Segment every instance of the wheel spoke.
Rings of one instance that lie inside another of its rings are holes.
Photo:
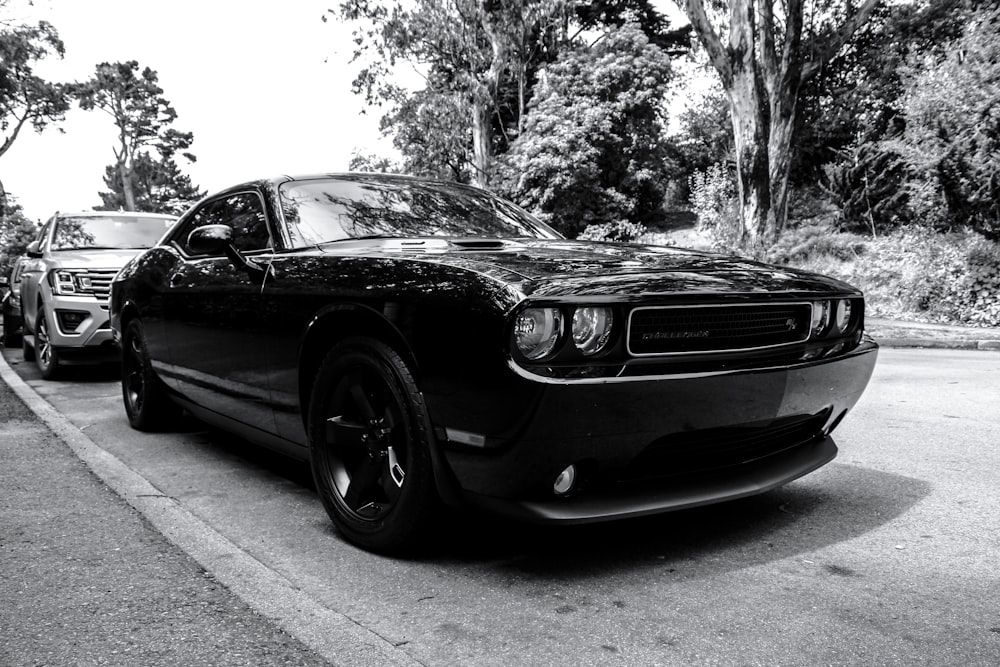
[[[370,422],[376,418],[376,413],[364,389],[363,378],[360,371],[355,371],[348,377],[349,387],[349,392],[356,408],[359,410],[361,416],[365,421]]]
[[[383,470],[384,459],[378,458],[374,460],[366,457],[361,464],[354,469],[350,484],[344,497],[344,501],[348,506],[356,511],[360,509],[362,504],[367,505],[372,504],[374,492],[380,488],[378,482]]]
[[[367,430],[366,426],[360,423],[351,421],[346,419],[342,416],[337,416],[327,420],[326,431],[327,442],[334,443],[339,447],[356,448],[360,448],[364,446],[364,436]]]

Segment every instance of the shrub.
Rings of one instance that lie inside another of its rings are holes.
[[[714,164],[704,171],[695,172],[690,179],[690,202],[692,210],[698,217],[697,230],[709,233],[714,250],[731,251],[740,248],[741,232],[736,195],[736,186],[734,178],[722,164]]]
[[[639,242],[647,233],[646,227],[640,223],[635,223],[623,221],[608,223],[588,225],[578,237],[583,240],[625,242]]]
[[[825,241],[813,230],[804,229],[787,242],[787,246],[775,246],[774,253],[783,252],[794,266],[835,276],[857,286],[865,292],[868,314],[875,316],[1000,327],[1000,245],[976,233],[938,234],[927,228],[908,227],[875,239],[867,239],[847,234],[837,234]]]
[[[860,236],[848,233],[838,233],[827,223],[806,224],[785,230],[774,245],[765,252],[765,261],[781,264],[792,264],[807,261],[810,257],[827,256],[842,261],[852,261],[865,252],[866,240]]]

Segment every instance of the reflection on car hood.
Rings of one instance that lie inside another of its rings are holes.
[[[506,282],[518,282],[520,291],[529,296],[580,296],[720,293],[803,293],[821,291],[854,291],[852,287],[834,279],[786,268],[770,266],[739,258],[671,247],[561,240],[422,239],[402,240],[378,239],[364,243],[363,253],[406,254],[420,259],[489,274]]]
[[[120,269],[129,261],[143,250],[141,249],[95,249],[93,250],[71,250],[53,251],[48,255],[49,259],[47,263],[54,268]]]

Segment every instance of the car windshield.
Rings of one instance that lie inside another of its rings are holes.
[[[82,216],[58,218],[51,246],[51,250],[114,249],[134,249],[149,248],[159,240],[174,220],[168,218],[137,216]]]
[[[516,206],[486,192],[451,184],[421,181],[318,179],[284,183],[280,189],[282,208],[293,246],[302,247],[343,240],[371,237],[424,237],[428,236],[506,238],[522,237],[552,239],[561,238],[559,234]]]

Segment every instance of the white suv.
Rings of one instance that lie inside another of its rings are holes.
[[[118,360],[118,352],[113,343],[108,313],[108,296],[112,279],[127,262],[144,249],[153,246],[176,220],[175,216],[133,212],[123,213],[92,211],[76,213],[57,213],[47,221],[27,250],[28,260],[24,266],[20,293],[24,334],[22,338],[25,361],[35,360],[43,377],[47,379],[55,378],[61,365]]]

